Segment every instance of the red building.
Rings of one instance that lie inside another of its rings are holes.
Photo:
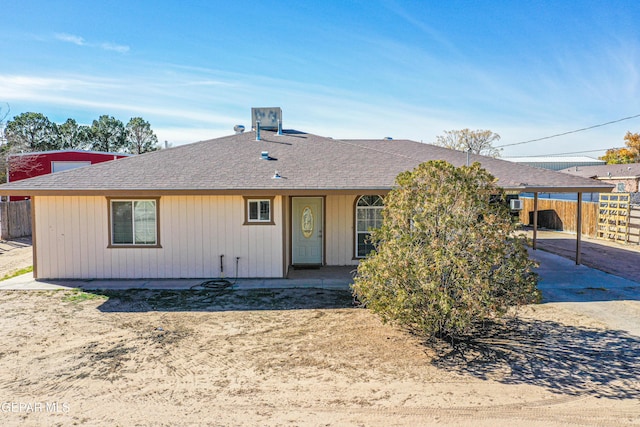
[[[59,172],[67,170],[118,159],[130,156],[130,154],[75,150],[61,150],[59,151],[52,151],[34,152],[12,155],[8,157],[8,165],[7,182],[13,182],[41,175]],[[14,201],[28,199],[28,196],[11,196],[9,200]]]

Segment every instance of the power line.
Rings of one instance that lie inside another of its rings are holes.
[[[600,124],[595,125],[588,127],[566,132],[545,137],[530,140],[514,143],[497,146],[494,148],[500,148],[512,146],[525,144],[549,139],[580,132],[604,126],[640,117],[640,114],[636,114],[638,115],[631,116],[608,122]]]

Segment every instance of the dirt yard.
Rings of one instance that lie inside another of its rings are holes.
[[[20,238],[12,240],[4,240],[0,241],[0,279],[14,273],[17,271],[33,265],[33,258],[31,242],[31,237],[26,238]]]
[[[0,291],[0,426],[81,425],[138,426],[249,425],[298,426],[405,426],[428,425],[484,426],[508,425],[545,426],[640,426],[640,300],[579,303],[550,303],[526,308],[506,327],[495,327],[487,337],[453,348],[443,343],[433,348],[406,332],[382,323],[367,310],[353,307],[349,292],[308,289],[286,290],[115,291],[86,293],[78,291]],[[5,242],[6,247],[0,246],[0,275],[31,265],[29,242]]]
[[[0,294],[0,329],[3,335],[0,350],[0,423],[4,425],[108,425],[112,426],[155,425],[253,425],[370,426],[460,425],[477,426],[516,425],[539,426],[568,425],[640,426],[640,336],[613,329],[574,310],[571,304],[547,304],[524,309],[510,334],[499,328],[489,337],[454,350],[444,343],[435,350],[409,334],[381,322],[365,309],[354,308],[348,291],[308,290],[200,291],[122,291],[106,293],[84,293],[77,291],[5,291]],[[640,302],[615,302],[617,312],[640,319]]]

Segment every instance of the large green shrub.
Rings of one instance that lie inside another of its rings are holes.
[[[386,321],[396,322],[426,336],[456,337],[471,334],[483,321],[503,316],[510,306],[531,303],[538,300],[537,276],[532,270],[534,263],[528,258],[524,238],[515,236],[515,226],[505,205],[491,200],[502,199],[503,191],[495,185],[495,179],[478,164],[457,168],[444,161],[431,161],[422,164],[412,171],[400,174],[396,180],[397,187],[387,195],[383,212],[383,226],[371,233],[376,250],[360,263],[353,287],[354,295]]]

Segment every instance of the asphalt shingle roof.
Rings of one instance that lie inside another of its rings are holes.
[[[285,131],[284,135],[278,135],[274,132],[261,131],[261,141],[256,141],[255,131],[204,141],[81,168],[1,185],[0,194],[12,195],[33,195],[66,192],[93,194],[155,192],[159,194],[180,193],[243,193],[262,190],[277,193],[309,191],[387,190],[393,188],[395,179],[399,173],[412,169],[422,162],[430,160],[445,160],[459,167],[467,163],[467,153],[408,140],[344,140],[328,138],[296,131]],[[483,156],[471,155],[470,160],[478,162],[498,179],[498,184],[508,190],[528,191],[587,192],[610,191],[611,186],[596,181]],[[262,151],[267,151],[271,161],[260,158]],[[277,170],[282,179],[272,179]]]
[[[577,176],[592,178],[608,178],[609,176],[614,177],[640,177],[640,163],[634,163],[632,164],[616,164],[592,166],[579,166],[561,170],[562,172]]]

